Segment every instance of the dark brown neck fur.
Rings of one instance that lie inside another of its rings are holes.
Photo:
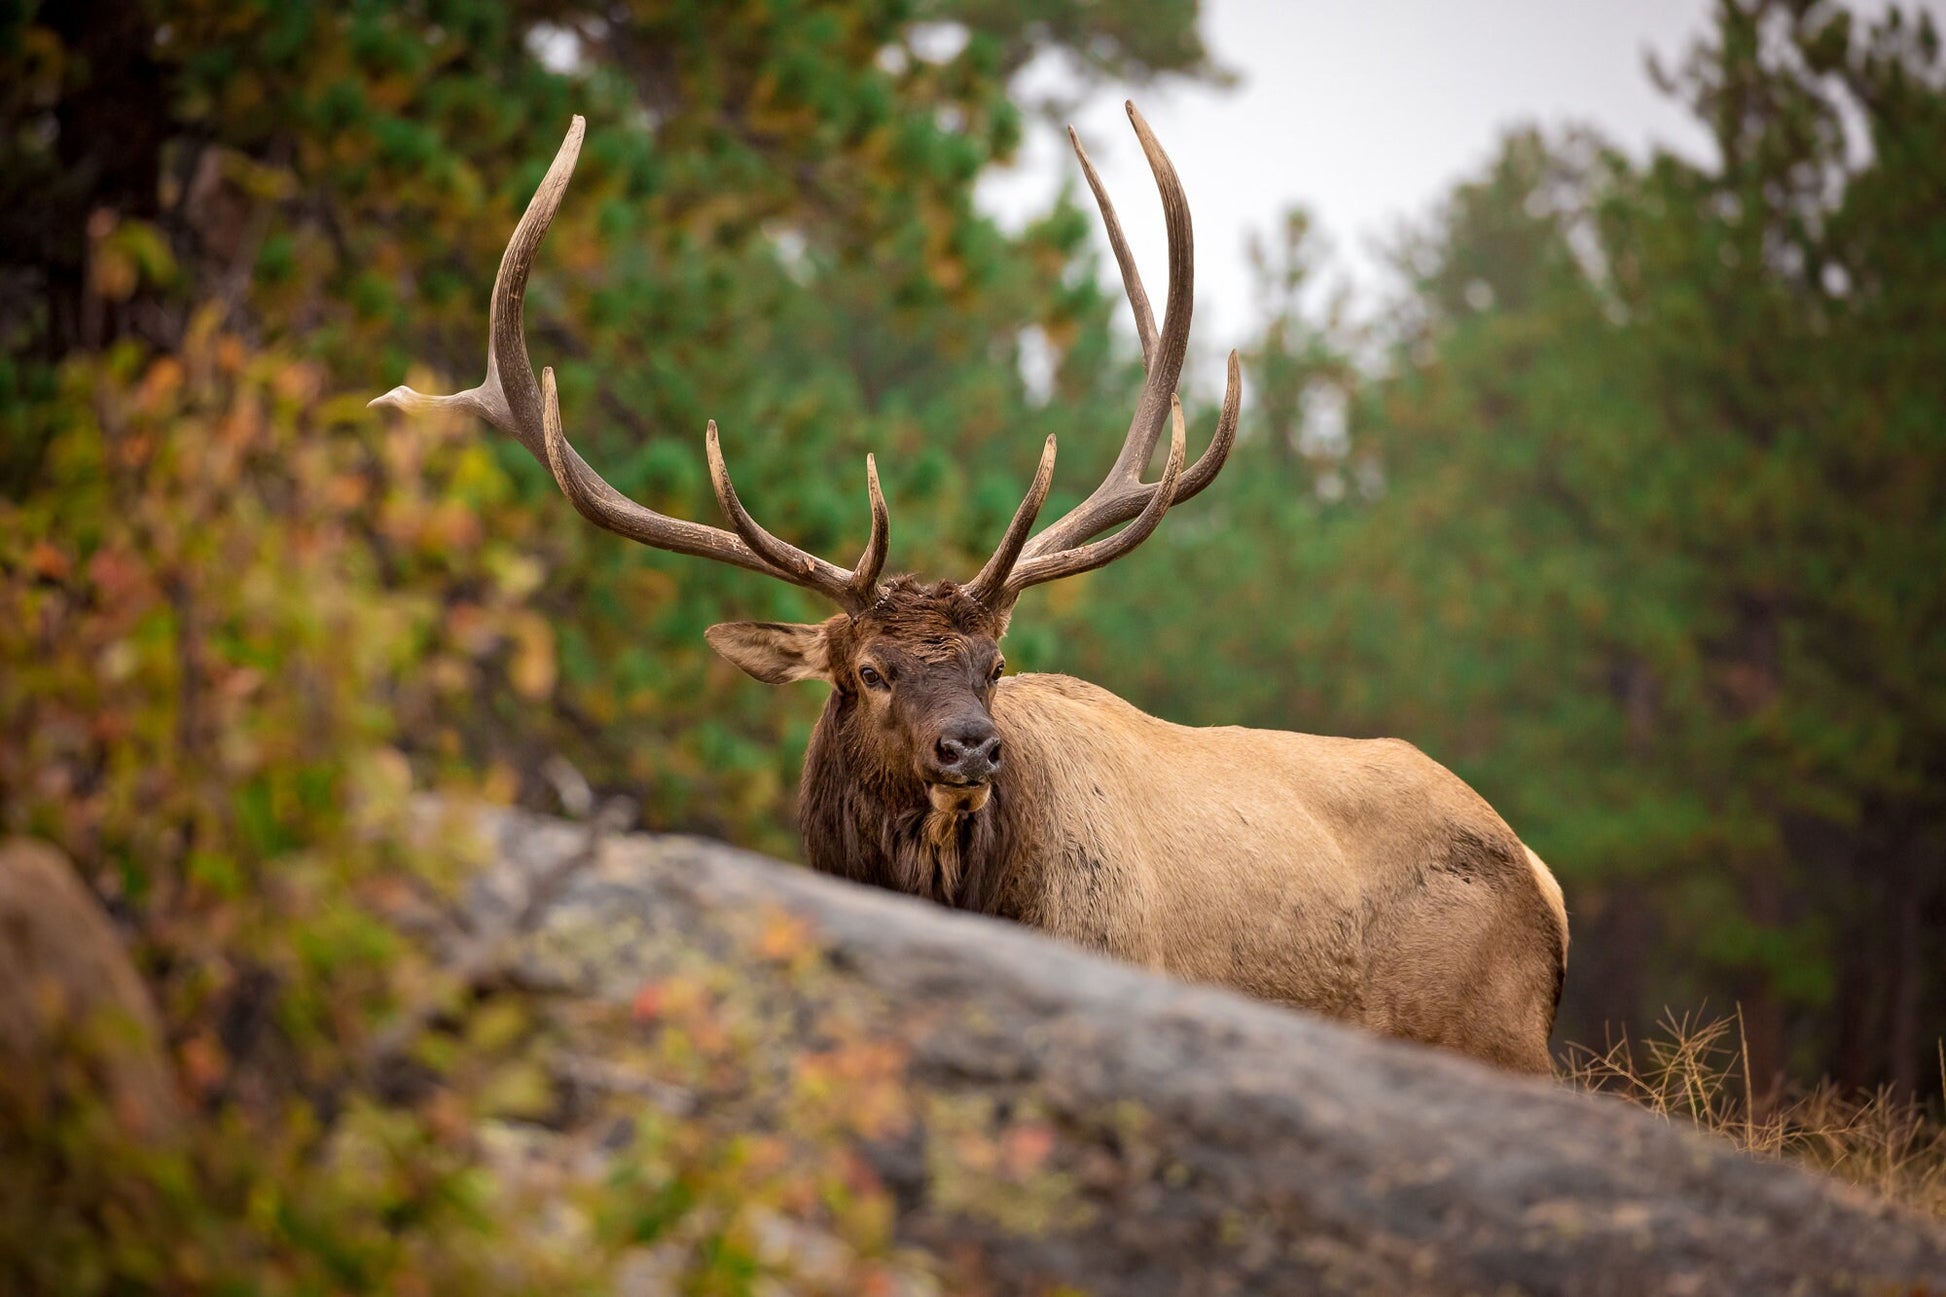
[[[877,780],[864,777],[844,738],[843,695],[833,694],[815,730],[807,753],[800,794],[801,828],[809,863],[819,871],[981,913],[999,913],[1016,840],[1010,772],[1004,770],[994,779],[992,794],[983,810],[969,815],[936,813],[930,805],[924,785],[918,781]]]

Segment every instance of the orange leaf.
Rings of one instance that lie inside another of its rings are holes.
[[[44,578],[57,581],[66,579],[71,569],[71,560],[65,552],[45,540],[40,540],[33,545],[28,554],[28,563],[31,569]]]
[[[214,1090],[224,1074],[225,1060],[220,1045],[209,1034],[199,1034],[185,1041],[179,1051],[182,1075],[196,1094],[207,1094]]]
[[[653,1021],[660,1016],[664,1007],[664,990],[660,983],[650,983],[643,986],[636,994],[631,1004],[631,1016],[636,1023],[645,1023]]]
[[[1004,1160],[1009,1171],[1016,1176],[1022,1176],[1039,1168],[1047,1159],[1053,1150],[1055,1138],[1052,1128],[1044,1123],[1028,1123],[1011,1127],[1004,1136]]]
[[[756,947],[756,954],[764,960],[774,962],[787,962],[806,950],[810,944],[810,925],[806,919],[778,910],[767,913]]]

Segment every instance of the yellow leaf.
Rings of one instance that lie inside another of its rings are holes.
[[[531,1119],[547,1115],[555,1106],[552,1082],[546,1069],[536,1062],[523,1060],[499,1069],[485,1084],[479,1098],[480,1115]]]
[[[509,667],[509,677],[516,691],[527,699],[540,699],[550,694],[556,681],[557,667],[552,629],[542,617],[532,612],[524,612],[514,620],[511,628],[515,643],[515,652]]]

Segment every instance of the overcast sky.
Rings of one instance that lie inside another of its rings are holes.
[[[1204,0],[1204,36],[1216,59],[1240,77],[1232,90],[1176,85],[1142,89],[1136,101],[1176,164],[1191,202],[1197,236],[1196,387],[1220,387],[1220,351],[1243,340],[1258,315],[1244,249],[1250,231],[1271,232],[1294,203],[1309,207],[1335,253],[1332,265],[1368,297],[1381,280],[1379,248],[1404,222],[1422,219],[1454,181],[1481,169],[1504,130],[1525,123],[1587,123],[1638,155],[1654,141],[1702,159],[1711,152],[1704,132],[1650,82],[1644,61],[1651,50],[1673,64],[1707,23],[1708,0]],[[1166,283],[1164,245],[1155,193],[1121,108],[1124,92],[1108,87],[1085,103],[1075,123],[1114,196],[1158,310]],[[981,199],[1009,225],[1044,206],[1064,179],[1079,175],[1063,136],[1036,126],[1015,169],[984,182]],[[1026,76],[1060,76],[1058,68],[1036,67]]]

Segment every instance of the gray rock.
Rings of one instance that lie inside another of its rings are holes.
[[[100,1098],[125,1134],[144,1140],[165,1140],[178,1134],[182,1115],[163,1030],[148,990],[108,915],[66,858],[51,846],[26,838],[0,838],[0,1072],[0,1092],[39,1121],[83,1094]]]
[[[906,1088],[931,1119],[860,1149],[899,1201],[899,1241],[960,1258],[996,1292],[1033,1292],[1063,1284],[1098,1293],[1699,1293],[1946,1292],[1946,1231],[1827,1178],[1752,1157],[1618,1101],[1577,1095],[1559,1086],[1104,961],[1019,928],[835,881],[712,842],[676,837],[599,837],[568,823],[512,812],[480,813],[498,851],[476,891],[476,927],[501,931],[509,970],[525,984],[627,1004],[644,985],[682,973],[728,977],[763,1010],[776,1046],[813,1048],[833,1007],[900,1051]],[[957,1113],[988,1130],[1028,1130],[1033,1176],[999,1181],[960,1164],[940,1115]],[[790,962],[753,956],[778,923],[799,925],[807,950]],[[644,1078],[641,1103],[658,1103],[654,1079]]]

